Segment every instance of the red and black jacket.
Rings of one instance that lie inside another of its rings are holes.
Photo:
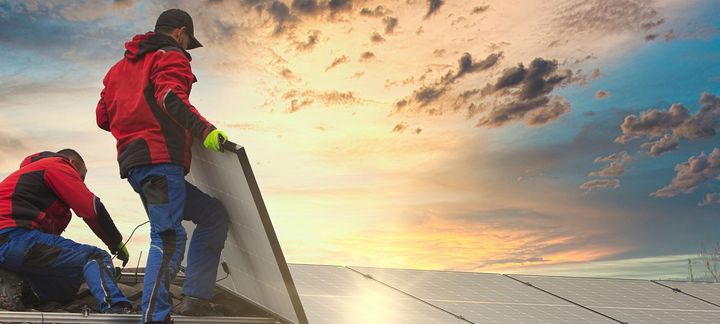
[[[96,111],[97,124],[101,128],[111,132],[117,141],[118,159],[121,177],[125,178],[130,169],[137,166],[165,163],[178,164],[184,166],[186,173],[189,172],[191,159],[190,148],[194,137],[203,140],[215,127],[202,116],[188,100],[193,82],[197,81],[191,70],[189,54],[169,35],[150,33],[137,35],[125,44],[126,50],[124,57],[110,69],[103,81],[104,85]]]
[[[46,233],[59,235],[65,230],[71,219],[70,208],[87,223],[92,230],[107,246],[114,253],[122,240],[122,236],[117,229],[109,214],[100,200],[86,186],[78,173],[66,158],[53,152],[42,152],[26,157],[22,162],[19,169],[0,182],[0,229],[15,227],[20,227],[36,229]]]

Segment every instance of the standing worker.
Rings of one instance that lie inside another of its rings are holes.
[[[177,9],[171,9],[162,13],[157,20],[154,32],[137,35],[125,45],[126,50],[123,58],[110,69],[103,81],[104,86],[96,111],[97,123],[100,128],[111,132],[117,141],[118,159],[121,178],[127,178],[132,187],[140,196],[149,218],[151,229],[151,241],[145,273],[142,301],[142,314],[144,323],[169,323],[172,306],[169,294],[169,282],[176,276],[185,251],[186,233],[181,223],[183,219],[192,221],[197,225],[189,247],[182,302],[174,309],[174,313],[193,316],[216,315],[211,305],[220,256],[227,235],[228,214],[220,201],[204,193],[184,179],[190,168],[192,139],[200,139],[208,150],[219,151],[227,136],[204,118],[189,101],[192,84],[197,81],[190,67],[191,55],[186,51],[203,46],[195,39],[192,18],[187,12]]]
[[[101,201],[84,184],[87,168],[81,156],[73,149],[65,149],[58,152],[43,152],[29,156],[22,161],[19,169],[0,182],[0,307],[10,310],[23,310],[25,306],[23,299],[31,302],[64,301],[73,300],[84,279],[92,295],[99,301],[99,311],[106,313],[132,313],[132,306],[114,281],[113,266],[109,253],[97,247],[78,243],[60,236],[71,220],[70,208],[87,223],[90,228],[125,265],[129,259],[129,254],[115,225]]]

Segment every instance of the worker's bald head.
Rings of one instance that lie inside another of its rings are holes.
[[[85,163],[81,155],[76,151],[70,148],[66,148],[59,151],[57,153],[67,158],[79,174],[82,180],[84,181],[87,173],[87,168]]]

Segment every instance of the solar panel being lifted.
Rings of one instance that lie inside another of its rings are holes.
[[[218,285],[288,322],[300,324],[308,323],[301,303],[267,211],[244,148],[231,144],[225,146],[230,150],[220,153],[205,150],[199,143],[195,143],[192,149],[193,159],[191,170],[185,179],[206,193],[221,200],[230,214],[230,223],[228,236],[221,258],[229,267],[229,277],[220,281]],[[191,222],[184,222],[189,237],[194,227]],[[219,271],[218,280],[226,275],[223,271]]]

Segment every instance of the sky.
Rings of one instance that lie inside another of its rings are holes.
[[[716,133],[720,127],[720,4],[711,0],[547,0],[501,1],[397,0],[73,1],[0,1],[0,177],[15,171],[22,158],[35,152],[73,147],[84,156],[89,168],[86,184],[102,199],[125,237],[146,218],[139,198],[119,175],[114,139],[95,125],[94,110],[106,71],[122,56],[126,40],[151,30],[158,15],[168,8],[181,8],[193,15],[196,36],[205,47],[191,50],[193,73],[198,77],[189,100],[208,119],[246,149],[288,262],[511,273],[557,274],[658,279],[688,277],[689,258],[696,277],[707,273],[697,253],[720,243],[720,145]],[[63,235],[81,242],[102,245],[77,218]],[[133,259],[148,247],[148,227],[140,227],[128,245]]]

